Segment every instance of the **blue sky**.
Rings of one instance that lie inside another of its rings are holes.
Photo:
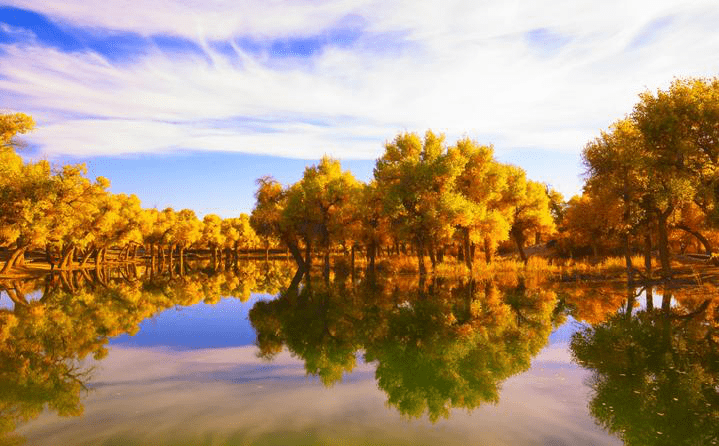
[[[90,174],[109,177],[114,192],[135,193],[149,206],[195,209],[200,216],[209,213],[231,216],[252,210],[255,178],[270,173],[286,184],[298,180],[303,169],[326,153],[338,158],[362,180],[367,180],[385,142],[400,132],[433,130],[446,133],[449,143],[464,135],[494,146],[498,159],[524,167],[530,177],[550,184],[569,196],[581,188],[580,152],[584,145],[615,120],[630,112],[639,92],[667,87],[674,77],[719,75],[719,34],[715,30],[719,12],[714,0],[632,2],[609,0],[604,2],[541,0],[529,3],[457,0],[437,2],[353,0],[349,1],[242,1],[156,0],[150,10],[127,0],[68,0],[62,1],[0,0],[0,109],[30,113],[37,120],[37,130],[27,138],[31,147],[24,156],[63,162],[87,162]]]

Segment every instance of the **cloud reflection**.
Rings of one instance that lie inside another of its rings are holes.
[[[585,407],[586,388],[581,384],[587,372],[555,359],[561,352],[540,353],[529,372],[505,381],[501,402],[495,406],[483,406],[469,414],[456,410],[450,418],[433,425],[426,420],[407,421],[385,405],[385,394],[375,387],[373,364],[360,364],[348,380],[327,389],[315,377],[306,377],[302,363],[284,351],[270,363],[256,358],[256,347],[245,347],[182,351],[114,347],[99,365],[92,385],[93,389],[85,402],[85,416],[78,418],[60,418],[48,413],[22,427],[17,432],[27,437],[30,444],[43,445],[72,444],[186,444],[209,445],[232,444],[367,444],[372,442],[399,444],[513,444],[620,444],[596,428]]]

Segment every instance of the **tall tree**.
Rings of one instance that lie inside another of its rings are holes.
[[[423,141],[416,133],[401,133],[390,143],[386,143],[384,155],[378,159],[374,171],[374,177],[380,190],[384,191],[384,210],[390,221],[394,232],[400,239],[411,240],[416,249],[420,274],[425,274],[424,254],[427,250],[434,264],[436,248],[449,240],[452,236],[460,216],[467,212],[467,199],[456,189],[456,180],[466,161],[454,150],[450,155],[444,142],[444,135],[437,135],[427,130]]]

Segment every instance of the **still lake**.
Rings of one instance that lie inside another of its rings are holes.
[[[418,444],[537,445],[711,445],[719,438],[719,330],[716,293],[709,288],[641,289],[580,284],[558,284],[530,275],[508,274],[482,280],[431,277],[420,281],[416,276],[320,277],[295,282],[288,262],[247,262],[235,271],[215,271],[199,265],[187,276],[157,274],[140,267],[47,276],[34,280],[0,281],[0,445],[316,445]]]

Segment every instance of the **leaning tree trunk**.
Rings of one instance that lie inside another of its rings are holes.
[[[711,256],[713,251],[710,241],[704,236],[699,232],[694,230],[687,226],[683,224],[677,224],[676,227],[690,234],[696,238],[703,246],[707,255]]]
[[[80,268],[84,268],[88,261],[91,256],[92,258],[93,254],[97,256],[98,249],[93,246],[87,249],[83,256],[83,258],[80,264]]]
[[[521,230],[513,229],[511,230],[511,234],[516,244],[521,259],[526,265],[528,262],[528,258],[525,252],[523,247],[524,241],[524,237]]]
[[[73,259],[75,252],[76,248],[71,245],[66,250],[59,265],[59,269],[64,270],[70,269],[73,264]]]
[[[301,252],[299,248],[295,243],[291,241],[286,239],[284,242],[291,254],[293,258],[297,264],[298,268],[305,270],[307,269],[306,263],[304,258],[302,257]]]
[[[28,248],[27,246],[21,247],[15,249],[9,258],[0,272],[0,274],[6,274],[11,268],[15,267],[18,263],[20,258],[23,257]]]

